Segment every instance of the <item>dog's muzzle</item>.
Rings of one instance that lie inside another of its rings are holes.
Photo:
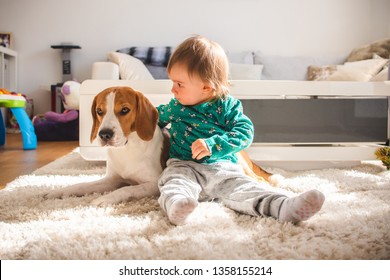
[[[112,139],[114,135],[114,131],[111,129],[102,129],[98,134],[102,142],[107,143]]]
[[[100,144],[101,146],[105,146],[120,147],[126,145],[128,142],[127,138],[117,137],[115,137],[115,133],[113,129],[107,128],[100,130],[98,134],[100,139]]]

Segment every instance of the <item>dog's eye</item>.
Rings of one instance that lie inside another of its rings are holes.
[[[126,107],[125,107],[121,109],[120,114],[121,115],[125,115],[130,112],[130,109]]]
[[[96,110],[96,114],[100,116],[104,115],[103,114],[103,110],[101,108],[97,108]]]

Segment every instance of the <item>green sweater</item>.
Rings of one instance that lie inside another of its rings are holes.
[[[157,109],[159,113],[159,126],[162,128],[170,124],[171,145],[169,154],[171,158],[177,158],[183,160],[190,160],[203,163],[212,163],[226,160],[237,163],[236,153],[246,148],[252,143],[254,131],[252,122],[248,117],[243,114],[242,106],[240,101],[231,96],[224,98],[214,99],[208,102],[193,106],[186,106],[182,105],[174,98],[166,105],[160,105]],[[208,147],[211,152],[211,156],[205,157],[200,160],[196,160],[192,159],[191,144],[198,139],[204,139]]]

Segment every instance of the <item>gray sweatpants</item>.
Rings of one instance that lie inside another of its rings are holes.
[[[278,219],[281,205],[287,197],[285,195],[274,192],[269,184],[263,182],[259,182],[245,175],[241,166],[230,162],[221,162],[210,164],[201,164],[190,161],[184,161],[176,159],[169,159],[167,163],[167,167],[163,172],[159,179],[158,185],[161,193],[159,200],[160,205],[166,213],[173,201],[179,198],[189,197],[198,201],[217,200],[222,201],[224,205],[236,211],[254,216],[270,216]]]

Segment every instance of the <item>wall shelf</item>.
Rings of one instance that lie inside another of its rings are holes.
[[[14,91],[17,92],[18,90],[17,71],[17,56],[18,56],[17,52],[11,49],[3,47],[0,46],[0,88],[5,88],[10,91]]]

